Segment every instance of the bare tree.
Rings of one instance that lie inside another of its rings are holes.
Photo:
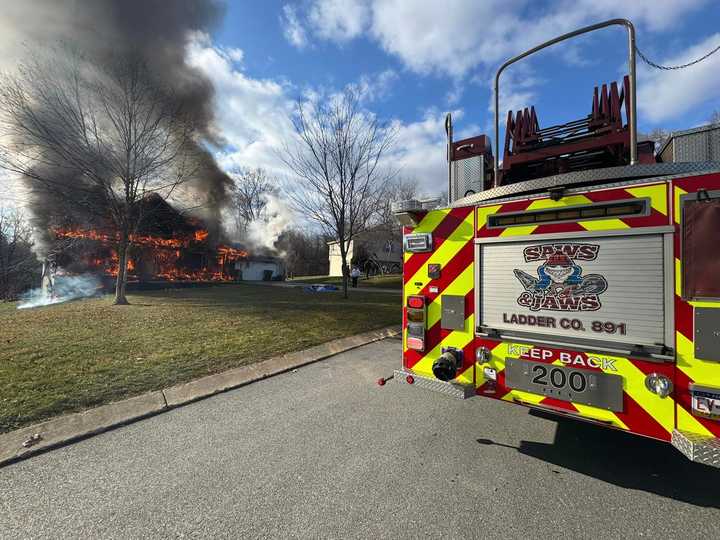
[[[9,300],[14,299],[25,290],[31,287],[38,268],[38,264],[32,251],[32,232],[29,224],[21,211],[15,208],[0,208],[0,299]]]
[[[170,89],[155,85],[146,66],[136,55],[116,56],[112,62],[99,65],[68,49],[62,49],[44,57],[33,56],[21,64],[17,75],[7,75],[0,87],[0,112],[4,128],[1,141],[0,166],[22,176],[36,200],[46,200],[48,213],[57,205],[72,209],[79,214],[93,216],[100,223],[109,223],[116,237],[119,266],[115,291],[115,304],[127,304],[125,293],[129,247],[152,206],[145,203],[149,194],[156,193],[165,198],[182,182],[190,178],[197,168],[197,147],[192,141],[194,122]]]
[[[709,124],[714,125],[720,125],[720,109],[715,109],[710,115],[708,119]]]
[[[659,151],[663,146],[671,134],[666,130],[662,128],[655,128],[647,134],[646,138],[653,141],[655,145],[655,152]]]
[[[231,193],[235,222],[238,233],[246,233],[249,224],[262,218],[267,204],[267,196],[274,192],[274,187],[263,168],[251,169],[238,168],[230,173],[234,181]]]
[[[383,197],[386,181],[393,176],[382,166],[382,159],[390,148],[394,138],[394,131],[384,125],[373,115],[361,109],[357,93],[351,88],[329,100],[312,103],[298,102],[293,122],[296,138],[286,144],[281,158],[297,177],[297,183],[289,194],[291,202],[297,212],[318,224],[326,235],[338,241],[343,271],[343,294],[347,299],[348,255],[350,243],[354,237],[365,229],[377,213],[378,203]]]
[[[285,230],[281,235],[275,247],[283,253],[287,273],[289,277],[313,275],[327,275],[329,267],[327,238],[315,232],[296,228]]]
[[[385,195],[378,206],[378,223],[384,227],[388,232],[399,230],[399,226],[394,218],[391,205],[395,202],[418,198],[418,186],[417,181],[411,179],[398,177],[391,180],[386,184],[385,191]]]

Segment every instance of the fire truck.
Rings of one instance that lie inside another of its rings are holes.
[[[504,62],[495,76],[495,154],[486,135],[453,141],[451,117],[446,118],[448,141],[448,203],[445,208],[415,200],[396,203],[392,209],[403,227],[403,366],[394,372],[394,380],[461,398],[480,396],[538,409],[669,442],[691,460],[720,467],[720,128],[707,126],[674,134],[658,152],[653,141],[638,142],[636,113],[635,32],[630,20],[613,19],[560,36]],[[589,114],[581,119],[541,128],[535,107],[507,113],[502,163],[494,157],[500,155],[498,105],[500,74],[511,64],[566,39],[618,24],[628,35],[628,77],[595,88],[588,100]]]

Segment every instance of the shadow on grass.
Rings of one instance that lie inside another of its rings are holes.
[[[555,440],[551,444],[528,441],[522,441],[518,447],[485,439],[477,439],[478,444],[511,448],[525,455],[625,488],[644,491],[698,506],[720,508],[720,497],[715,486],[720,485],[720,470],[691,462],[669,444],[611,429],[604,429],[581,421],[563,418],[537,411],[530,411],[532,415],[555,421],[557,425]]]

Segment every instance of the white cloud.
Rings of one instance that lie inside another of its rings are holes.
[[[207,36],[197,36],[188,46],[187,59],[189,64],[202,70],[215,86],[218,128],[230,147],[218,156],[221,166],[227,169],[234,166],[253,167],[263,167],[272,174],[284,174],[284,170],[279,166],[275,151],[281,147],[286,134],[291,132],[290,112],[293,106],[287,95],[287,84],[267,79],[253,79],[241,71],[221,49],[212,45]]]
[[[450,106],[454,106],[459,102],[462,97],[464,93],[465,87],[465,83],[463,79],[457,78],[452,81],[451,89],[446,92],[445,99],[446,103]]]
[[[661,31],[678,24],[686,14],[698,9],[711,0],[634,0],[630,3],[626,0],[559,0],[544,8],[533,0],[446,0],[442,2],[422,0],[307,0],[305,9],[308,31],[318,38],[342,43],[362,35],[376,41],[383,49],[400,60],[405,67],[417,73],[448,75],[455,81],[462,81],[471,70],[493,68],[504,59],[557,35],[597,21],[615,17],[625,17],[634,21],[641,31]],[[589,60],[577,44],[556,49],[561,58],[570,65],[585,65]],[[456,83],[445,97],[451,106],[459,100],[461,84]],[[528,87],[517,93],[517,98],[523,98],[532,93]],[[293,20],[297,21],[298,15],[293,11]],[[303,30],[303,45],[306,38]]]
[[[428,2],[421,0],[378,0],[374,2],[371,34],[385,50],[401,59],[406,66],[419,73],[437,72],[459,77],[477,65],[494,66],[501,60],[559,34],[610,17],[628,17],[651,30],[661,30],[677,23],[681,16],[707,2],[709,0],[690,0],[683,2],[668,0],[610,0],[604,3],[593,0],[560,1],[542,12],[531,0],[447,0],[443,2]]]
[[[663,71],[640,66],[637,103],[640,111],[639,117],[644,116],[654,124],[681,116],[694,108],[718,98],[717,90],[720,86],[720,53],[717,53],[698,64],[681,70]],[[720,44],[720,33],[716,33],[674,56],[660,59],[660,65],[677,65],[686,63],[702,56]]]
[[[215,85],[218,127],[228,144],[228,148],[218,153],[218,161],[223,168],[242,167],[262,167],[275,177],[282,178],[292,176],[278,158],[278,153],[293,132],[291,118],[295,101],[288,96],[291,87],[287,84],[272,80],[253,79],[244,73],[239,66],[233,64],[223,50],[213,45],[207,36],[199,34],[188,47],[188,62],[202,70]],[[405,167],[403,176],[416,177],[424,185],[430,186],[436,179],[437,163],[444,163],[444,144],[443,113],[428,113],[420,122],[406,124],[396,121],[394,125],[398,130],[397,144],[392,157],[394,164]],[[362,76],[356,85],[365,104],[383,98],[398,75],[390,69],[376,74]],[[303,100],[312,101],[334,95],[330,90],[319,88],[306,88],[302,95]]]
[[[499,107],[501,124],[504,122],[504,116],[510,110],[516,111],[532,105],[537,95],[536,88],[544,83],[543,79],[537,76],[528,64],[519,64],[501,74],[499,87],[500,91]],[[491,90],[488,103],[488,111],[494,112],[494,75],[487,83]]]
[[[205,36],[198,36],[188,48],[188,62],[205,73],[215,85],[218,127],[228,142],[228,148],[217,156],[220,164],[225,170],[236,166],[265,168],[271,176],[282,179],[292,176],[278,158],[278,153],[293,132],[291,119],[294,103],[289,94],[291,88],[288,84],[270,80],[257,80],[248,76]],[[389,167],[399,170],[403,177],[417,181],[426,194],[436,194],[445,188],[446,169],[445,152],[444,112],[429,110],[420,121],[407,123],[394,120],[391,125],[397,132],[396,145],[387,157]],[[356,85],[363,93],[363,103],[367,104],[382,97],[398,76],[395,72],[388,70],[379,73],[362,77]],[[309,88],[303,92],[302,99],[310,101],[334,95],[326,89]],[[456,119],[462,118],[462,110],[452,113]],[[473,126],[474,134],[478,126]]]
[[[606,19],[613,17],[621,17],[631,20],[636,24],[646,26],[648,30],[655,31],[663,30],[671,27],[678,23],[680,18],[689,12],[709,3],[709,0],[604,0],[600,2],[593,0],[582,0],[575,2],[577,11],[587,11],[589,16],[598,20],[605,20],[598,17],[604,14]]]
[[[469,73],[481,73],[483,79],[504,60],[550,38],[588,24],[614,17],[627,17],[635,23],[641,36],[675,26],[689,13],[710,2],[710,0],[634,0],[630,3],[626,0],[559,0],[544,6],[532,0],[447,0],[440,2],[420,0],[307,0],[302,8],[307,32],[317,38],[342,44],[353,38],[364,37],[373,40],[388,53],[400,60],[404,67],[418,74],[433,74],[450,77],[451,86],[444,99],[451,108],[459,102]],[[501,112],[525,106],[535,98],[538,80],[516,77],[511,81],[507,72],[503,75]],[[594,57],[587,57],[581,42],[571,42],[553,50],[563,62],[572,66],[587,65]],[[624,41],[623,30],[607,29]],[[297,22],[300,14],[293,11],[291,20]],[[302,30],[302,45],[307,42],[306,32]],[[668,92],[681,92],[679,87]],[[659,117],[656,111],[652,118]]]
[[[393,85],[399,77],[397,73],[392,69],[388,69],[373,75],[363,75],[357,83],[349,85],[355,87],[361,100],[367,102],[380,101],[388,96]]]
[[[422,120],[410,123],[394,122],[393,126],[397,133],[396,138],[397,143],[392,152],[388,157],[391,166],[400,170],[400,176],[417,182],[421,193],[427,195],[436,195],[447,189],[447,166],[445,149],[446,139],[444,127],[445,113],[434,110],[427,110]],[[462,118],[463,113],[460,109],[452,112],[454,120]]]
[[[244,56],[244,52],[238,48],[229,48],[225,50],[229,59],[235,62],[242,62]]]
[[[307,39],[306,32],[298,16],[297,9],[293,6],[288,4],[283,6],[283,13],[281,17],[281,23],[283,26],[283,32],[286,39],[294,46],[301,49],[305,47],[307,43]]]
[[[318,37],[338,42],[347,41],[360,35],[366,28],[369,21],[370,11],[367,2],[360,0],[315,0],[310,8],[308,17],[309,21]]]
[[[396,56],[410,69],[419,73],[439,72],[457,76],[463,74],[482,58],[492,61],[498,57],[498,49],[506,48],[502,28],[510,22],[502,13],[501,6],[505,3],[498,0],[479,2],[471,0],[448,0],[444,2],[430,2],[398,0],[374,2],[371,34],[387,52]],[[482,31],[478,31],[478,21],[492,21],[492,24],[482,25]],[[509,0],[506,5],[510,6],[519,4],[518,0]]]

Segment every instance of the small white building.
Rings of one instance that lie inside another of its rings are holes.
[[[281,260],[273,257],[263,256],[250,256],[244,259],[238,260],[235,264],[235,268],[237,272],[237,279],[244,281],[267,281],[280,279],[284,273],[284,267]]]

